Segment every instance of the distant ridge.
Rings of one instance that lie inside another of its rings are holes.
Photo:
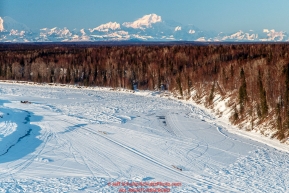
[[[20,23],[9,17],[0,18],[0,42],[81,42],[85,41],[89,42],[102,41],[186,41],[209,42],[288,42],[289,38],[287,32],[283,31],[277,31],[273,29],[264,29],[255,31],[253,30],[245,31],[241,30],[231,33],[227,33],[202,30],[193,25],[186,25],[173,21],[166,21],[162,19],[162,17],[153,13],[151,14],[145,15],[134,21],[130,22],[125,22],[121,24],[116,22],[110,22],[94,27],[87,29],[76,29],[60,28],[56,27],[52,28],[45,28],[32,30],[24,24]]]

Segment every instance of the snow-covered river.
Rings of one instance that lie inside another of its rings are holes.
[[[159,188],[159,193],[164,187],[171,192],[289,192],[289,154],[284,151],[280,151],[264,144],[227,132],[226,128],[219,126],[215,118],[194,106],[166,98],[160,97],[159,93],[151,92],[118,92],[100,88],[90,89],[63,88],[51,86],[35,86],[0,83],[0,111],[2,116],[0,122],[0,192],[117,192],[121,191],[133,192],[132,188]],[[162,186],[161,183],[174,183],[178,185]],[[135,182],[135,187],[130,186],[124,182]],[[150,185],[151,182],[159,183],[158,185]],[[26,104],[19,101],[32,101]],[[147,184],[140,187],[139,183]]]

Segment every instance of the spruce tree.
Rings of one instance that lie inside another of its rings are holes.
[[[212,104],[214,97],[214,96],[215,82],[214,82],[211,89],[209,97],[209,104]]]
[[[239,98],[240,112],[243,113],[244,111],[245,102],[246,102],[248,97],[247,95],[247,91],[245,78],[245,74],[243,68],[242,68],[240,73],[241,85],[239,89]]]
[[[268,113],[268,108],[266,96],[266,92],[263,86],[261,73],[259,69],[258,76],[258,85],[259,87],[260,101],[261,115],[263,119]]]
[[[285,120],[285,128],[289,129],[289,65],[288,63],[285,71],[286,75],[284,76],[286,76],[285,83],[285,109],[286,114],[285,117],[286,115]]]

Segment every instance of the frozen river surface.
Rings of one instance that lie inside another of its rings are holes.
[[[160,188],[155,191],[168,190],[172,192],[289,192],[289,154],[285,151],[280,151],[261,143],[227,132],[226,128],[219,126],[215,118],[194,106],[177,101],[160,97],[159,93],[149,92],[137,92],[133,93],[109,91],[108,89],[86,89],[64,88],[48,86],[34,86],[0,83],[0,110],[1,114],[0,123],[0,192],[133,192],[133,188],[147,190],[151,188]],[[25,100],[31,101],[31,104],[19,103]],[[136,186],[129,186],[128,182],[134,182]],[[165,186],[160,183],[171,183]]]

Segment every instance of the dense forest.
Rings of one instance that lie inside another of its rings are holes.
[[[164,44],[134,45],[99,45],[49,44],[45,45],[23,44],[0,44],[0,79],[11,80],[21,80],[50,83],[75,84],[87,86],[102,86],[115,88],[161,90],[169,90],[180,98],[188,100],[192,99],[197,102],[204,103],[207,107],[211,108],[216,95],[230,99],[227,103],[228,108],[232,109],[231,122],[238,125],[249,122],[251,129],[261,126],[276,132],[274,136],[281,140],[289,137],[289,44],[220,44],[198,45],[168,45]]]

